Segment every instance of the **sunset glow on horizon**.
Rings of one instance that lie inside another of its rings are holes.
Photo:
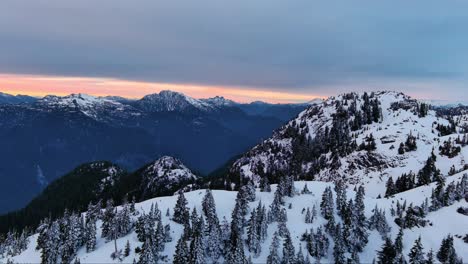
[[[192,84],[177,84],[150,82],[123,80],[112,78],[74,77],[31,75],[9,74],[0,74],[0,92],[16,95],[20,94],[34,96],[56,95],[61,96],[68,95],[74,93],[83,93],[95,96],[119,96],[134,99],[140,98],[148,94],[157,93],[163,90],[170,90],[180,92],[195,98],[207,98],[217,96],[222,96],[228,99],[240,102],[250,102],[259,100],[274,103],[293,103],[306,102],[318,98],[324,98],[325,96],[314,94],[303,94],[261,90],[253,88],[239,87],[228,87],[204,85]]]

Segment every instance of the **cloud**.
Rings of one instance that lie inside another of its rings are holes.
[[[227,1],[205,0],[196,1],[120,0],[82,0],[78,1],[44,0],[29,1],[17,0],[5,0],[0,11],[0,72],[7,73],[116,78],[150,82],[247,87],[279,91],[310,92],[344,86],[349,88],[370,83],[420,83],[453,84],[453,91],[459,91],[468,78],[468,30],[467,1],[377,1],[363,0],[358,3],[349,1],[319,1],[301,0],[285,1],[249,0]]]

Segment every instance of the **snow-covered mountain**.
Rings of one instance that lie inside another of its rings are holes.
[[[115,209],[109,204],[104,211],[92,207],[80,217],[76,214],[66,215],[55,222],[45,222],[31,234],[11,233],[0,248],[3,252],[0,262],[10,260],[17,262],[38,262],[42,259],[54,262],[78,260],[83,263],[109,262],[170,263],[224,263],[308,263],[303,258],[312,262],[335,263],[404,263],[433,263],[423,261],[432,255],[432,262],[459,263],[468,259],[468,167],[465,162],[468,149],[468,138],[465,134],[466,113],[463,109],[455,111],[432,109],[425,103],[396,92],[342,94],[310,106],[264,141],[246,153],[232,165],[224,180],[227,188],[240,191],[190,191],[182,185],[176,187],[189,191],[184,194],[154,198],[161,184],[166,187],[182,179],[192,181],[200,180],[176,158],[164,157],[151,163],[122,180],[121,185],[129,187],[121,196],[130,194],[139,187],[150,194],[144,196],[145,201],[134,205],[124,204]],[[139,175],[141,182],[137,180],[134,188],[124,179],[139,179],[131,175]]]
[[[114,97],[97,97],[84,94],[74,94],[66,96],[47,96],[35,102],[19,104],[0,104],[0,159],[2,163],[0,170],[0,176],[3,180],[0,190],[0,213],[22,207],[44,188],[42,179],[53,180],[63,175],[80,164],[97,160],[107,160],[120,165],[129,170],[134,170],[162,155],[170,155],[177,156],[193,169],[207,174],[221,166],[234,156],[258,143],[261,139],[270,135],[272,130],[277,128],[306,107],[301,105],[296,111],[280,116],[275,114],[272,107],[269,115],[251,115],[244,112],[240,106],[220,97],[204,100],[195,99],[179,93],[164,90],[158,94],[150,95],[140,100],[126,100]],[[23,182],[31,182],[26,187]]]
[[[453,142],[459,137],[463,138],[465,131],[461,126],[465,116],[441,116],[433,110],[429,110],[428,105],[397,92],[378,92],[370,94],[356,93],[345,94],[330,98],[319,104],[311,106],[297,117],[275,132],[271,138],[254,147],[232,165],[230,178],[235,183],[239,178],[252,179],[258,184],[264,176],[275,183],[280,175],[289,174],[297,178],[329,181],[344,180],[350,184],[363,184],[373,187],[368,190],[373,196],[384,195],[386,182],[390,176],[395,179],[404,173],[417,172],[422,168],[433,150],[437,158],[436,165],[445,176],[454,165],[456,170],[464,170],[468,149],[464,143],[460,144]],[[450,141],[454,147],[460,146],[462,150],[453,157],[441,154],[439,148]],[[414,138],[416,149],[400,152],[400,144],[404,147],[409,138]]]
[[[82,263],[155,263],[187,263],[196,256],[199,263],[212,263],[213,259],[221,263],[229,257],[236,257],[231,263],[245,263],[241,258],[250,259],[251,263],[280,263],[290,254],[294,254],[289,263],[313,263],[319,259],[315,256],[320,255],[321,263],[336,263],[336,254],[344,259],[348,259],[362,263],[370,263],[378,259],[386,238],[390,238],[394,248],[400,245],[401,249],[393,249],[395,259],[402,257],[406,260],[414,260],[413,248],[416,240],[421,239],[420,259],[427,259],[426,253],[432,250],[435,263],[443,240],[450,234],[452,240],[442,252],[455,252],[458,258],[468,259],[468,244],[462,240],[468,231],[467,216],[457,212],[457,208],[468,206],[467,201],[455,201],[451,205],[426,213],[424,226],[416,226],[409,229],[402,229],[394,222],[399,216],[394,212],[404,204],[406,208],[421,204],[430,196],[435,184],[424,186],[384,199],[377,199],[366,195],[362,201],[364,216],[366,220],[364,229],[368,240],[361,251],[351,255],[348,250],[345,243],[352,243],[348,237],[326,231],[330,221],[326,219],[323,212],[325,195],[328,187],[334,188],[333,184],[324,182],[311,181],[294,183],[295,195],[282,197],[284,205],[279,204],[279,211],[288,216],[283,220],[261,220],[264,213],[271,215],[277,196],[277,185],[271,185],[271,192],[261,192],[257,190],[253,196],[249,194],[249,201],[240,202],[238,193],[234,191],[211,191],[212,201],[203,189],[185,193],[186,204],[177,195],[150,199],[131,206],[127,205],[118,207],[119,213],[111,215],[105,212],[115,212],[111,207],[99,213],[92,209],[82,216],[90,223],[94,223],[96,215],[100,215],[96,223],[97,231],[88,225],[82,232],[79,224],[74,226],[73,237],[61,236],[72,223],[80,223],[76,215],[68,215],[60,221],[62,228],[56,230],[53,223],[44,223],[35,234],[28,237],[22,236],[16,240],[11,237],[10,242],[4,244],[4,253],[0,258],[0,262],[12,261],[16,263],[39,263],[42,258],[57,261],[66,257],[72,261],[78,260]],[[240,230],[232,229],[235,224],[233,211],[239,207],[239,203],[245,203],[245,223]],[[344,232],[355,232],[345,228],[346,222],[338,209],[332,205],[332,214],[337,227],[342,228]],[[177,204],[191,214],[188,228],[176,218]],[[108,225],[113,217],[129,220],[112,224],[125,228],[114,236],[109,233]],[[359,198],[355,191],[347,188],[344,195],[351,199]],[[447,179],[447,183],[461,181],[463,174],[456,174]],[[255,237],[251,231],[255,223],[260,223],[262,227]],[[67,241],[78,241],[81,234],[86,241],[75,244],[64,244],[60,239]],[[234,244],[234,232],[241,234]],[[197,234],[200,223],[205,232]],[[185,258],[185,262],[174,262],[179,260],[174,257]],[[333,202],[338,195],[332,190]],[[144,237],[154,235],[152,242]],[[310,262],[294,262],[303,258]],[[60,236],[54,243],[53,235]],[[181,250],[181,241],[187,244]],[[270,262],[274,256],[279,262]],[[237,252],[231,249],[238,246]],[[268,212],[262,211],[263,205]],[[158,249],[149,252],[153,247]],[[65,247],[72,251],[64,251]],[[384,260],[390,260],[384,255]],[[463,263],[454,261],[449,263]],[[212,252],[219,250],[217,254]]]
[[[36,101],[38,99],[37,98],[25,95],[12,95],[5,93],[0,92],[0,105],[3,104],[14,104],[31,103]]]
[[[85,94],[70,94],[70,95],[61,97],[61,96],[48,95],[38,100],[33,106],[36,109],[43,111],[76,111],[98,121],[103,121],[112,122],[119,118],[130,118],[133,116],[137,116],[142,115],[142,112],[129,105],[121,103],[115,100],[115,98],[97,97]]]
[[[213,110],[214,105],[207,102],[190,97],[178,92],[164,90],[159,93],[147,95],[141,99],[135,102],[138,108],[143,109],[147,111],[154,112],[169,112],[178,111],[182,112],[199,111],[205,112],[208,111]]]
[[[138,171],[142,178],[140,189],[143,197],[154,197],[164,189],[167,190],[172,190],[178,187],[183,187],[183,185],[194,183],[201,178],[197,176],[178,159],[168,156],[164,156]]]

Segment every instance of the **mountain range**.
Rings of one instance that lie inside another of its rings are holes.
[[[66,96],[47,96],[40,98],[0,94],[0,107],[0,176],[3,180],[0,190],[0,212],[5,212],[22,207],[50,182],[68,172],[80,164],[100,160],[107,160],[119,165],[128,170],[134,170],[164,155],[176,156],[194,170],[206,175],[221,166],[234,156],[240,154],[270,134],[275,129],[307,107],[309,104],[242,104],[220,97],[205,99],[195,99],[180,93],[169,91],[162,91],[158,94],[148,95],[137,101],[118,97],[96,97],[83,94],[73,94]]]
[[[77,239],[78,246],[71,249],[71,255],[56,254],[88,263],[105,262],[176,262],[186,257],[186,261],[245,263],[307,263],[306,259],[318,262],[381,263],[423,263],[427,261],[446,263],[461,263],[468,258],[468,166],[465,158],[468,154],[468,113],[464,107],[439,108],[397,92],[382,91],[370,93],[349,93],[331,97],[324,101],[308,107],[284,125],[273,131],[272,135],[235,158],[214,177],[200,177],[175,157],[164,156],[128,174],[111,163],[86,164],[73,171],[63,179],[86,177],[80,172],[96,169],[96,177],[88,176],[93,183],[82,191],[90,193],[89,199],[70,209],[84,214],[62,214],[67,204],[62,204],[52,217],[32,232],[5,243],[7,249],[19,249],[10,254],[4,252],[3,260],[38,262],[41,258],[50,257],[42,239],[54,239],[53,227],[59,223],[63,226],[79,217],[95,223],[95,245],[90,249]],[[60,189],[72,186],[73,182],[57,184],[60,179],[51,183],[41,195],[48,193],[53,197],[68,197],[54,190],[54,186],[62,185]],[[105,210],[86,209],[88,203],[96,204],[112,197],[120,207],[108,203]],[[113,236],[108,236],[109,224],[125,230]],[[89,220],[90,213],[100,215],[94,220]],[[51,209],[46,207],[40,210],[43,216]],[[11,221],[2,228],[15,226],[15,221]],[[137,203],[125,203],[134,196]],[[123,217],[129,221],[111,221]],[[207,111],[205,104],[197,111]],[[123,252],[123,248],[129,248],[128,254]],[[149,235],[141,230],[152,230]],[[204,188],[224,189],[211,191]]]

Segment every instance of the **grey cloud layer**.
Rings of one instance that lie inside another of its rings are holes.
[[[77,0],[73,1],[53,0],[7,0],[1,2],[0,15],[0,72],[111,77],[150,81],[263,87],[298,91],[348,83],[358,84],[364,80],[371,80],[446,81],[462,82],[468,78],[468,1],[366,1],[322,1],[300,0],[287,1],[245,0],[230,1],[208,0],[195,1],[121,0]]]

